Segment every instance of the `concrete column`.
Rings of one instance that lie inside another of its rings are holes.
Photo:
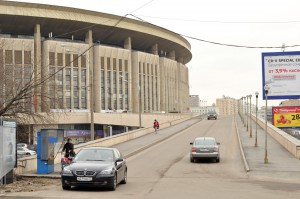
[[[144,100],[145,100],[144,94],[145,90],[144,87],[145,89],[144,82],[144,72],[145,74],[144,67],[145,63],[143,62],[141,62],[141,72],[140,70],[141,78],[140,92],[141,108],[141,113],[143,113],[145,109],[144,104],[145,104]],[[145,59],[140,59],[143,60]]]
[[[149,105],[150,109],[149,107],[149,112],[153,112],[153,97],[154,99],[153,92],[153,80],[154,76],[153,71],[153,64],[150,64],[149,67],[150,67],[149,70],[149,79],[150,77],[149,84],[149,103],[150,103]]]
[[[144,97],[145,103],[144,102],[145,105],[144,109],[147,113],[149,110],[148,111],[149,103],[149,88],[148,79],[149,75],[148,72],[149,68],[148,70],[149,65],[148,63],[146,64],[145,62],[145,72],[144,70],[145,78],[145,89],[144,91],[145,93]]]
[[[42,68],[41,73],[42,78],[44,79],[49,77],[49,43],[45,42],[44,44],[43,42],[43,49],[41,57],[42,57],[42,61],[41,68]],[[42,86],[42,102],[44,102],[40,105],[42,105],[42,112],[49,112],[50,110],[50,97],[54,97],[55,98],[55,96],[49,96],[49,81],[45,81],[41,86]],[[52,99],[53,100],[58,101],[56,96],[56,99]]]
[[[120,77],[119,72],[120,72],[119,69],[119,61],[120,60],[116,59],[116,93],[117,105],[116,109],[119,110],[120,108],[120,102],[119,98],[120,92],[119,93],[120,86],[119,86],[120,84],[120,80],[121,82],[125,79],[122,77]]]
[[[166,83],[167,79],[165,78],[167,78],[165,72],[165,67],[164,62],[165,64],[165,58],[160,58],[159,70],[160,78],[159,76],[160,83],[159,87],[160,91],[159,94],[160,92],[160,103],[159,101],[160,109],[158,110],[162,111],[166,111]]]
[[[107,81],[108,74],[107,61],[107,57],[104,57],[104,92],[105,106],[104,104],[105,110],[108,110],[108,94],[109,90],[108,92]]]
[[[178,71],[177,73],[178,77],[177,75],[178,79],[178,95],[177,99],[178,103],[178,111],[181,112],[182,112],[182,106],[183,108],[182,104],[183,102],[182,95],[182,81],[181,77],[182,71],[181,73],[182,69],[182,65],[180,64],[178,64]]]
[[[159,63],[156,67],[158,68],[154,69],[157,71],[157,80],[156,78],[157,84],[157,89],[156,87],[157,91],[156,89],[157,98],[156,102],[157,106],[157,110],[155,111],[161,111],[161,106],[160,102],[161,100],[161,96],[162,96],[160,91],[162,90],[160,89],[161,87],[160,75],[161,75],[159,71],[160,71],[160,65]]]
[[[95,102],[94,111],[99,113],[101,110],[101,64],[100,48],[101,47],[98,46],[94,47],[94,59],[93,57],[94,63],[94,83],[94,102]]]
[[[89,56],[88,55],[89,65],[88,67],[89,71],[89,79],[90,91],[88,96],[90,96],[90,113],[91,113],[90,117],[91,127],[90,125],[91,131],[91,140],[94,140],[94,113],[95,109],[94,100],[95,102],[94,96],[95,92],[94,83],[94,67],[95,65],[93,61],[94,55],[93,39],[92,34],[92,30],[90,30],[86,33],[85,42],[89,45],[89,49],[90,48],[88,52]],[[98,87],[97,89],[99,90],[100,88]]]
[[[34,80],[36,85],[37,84],[40,86],[36,86],[34,90],[34,100],[33,98],[34,104],[34,111],[37,112],[41,112],[42,110],[41,104],[42,96],[41,98],[42,93],[41,92],[41,88],[40,84],[42,76],[41,71],[42,73],[42,57],[41,52],[42,54],[41,47],[41,35],[40,24],[36,24],[34,30],[34,65],[35,75]],[[43,109],[45,108],[44,106]]]
[[[151,53],[155,55],[158,55],[158,44],[154,44],[156,45],[153,45],[151,49]]]
[[[128,106],[128,110],[130,110],[131,112],[133,104],[132,99],[132,82],[133,84],[132,77],[132,63],[130,58],[129,57],[128,64],[128,99],[129,101]]]
[[[174,60],[175,60],[175,51],[173,50],[168,53],[168,58]]]
[[[132,109],[133,113],[139,113],[139,78],[139,63],[138,52],[133,52],[132,55],[132,90],[132,102],[133,106]]]
[[[125,39],[124,42],[124,48],[127,49],[131,50],[132,48],[131,41],[131,37],[129,37]]]

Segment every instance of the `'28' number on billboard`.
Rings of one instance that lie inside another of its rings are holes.
[[[299,120],[300,119],[300,115],[298,114],[294,115],[292,115],[292,120]]]

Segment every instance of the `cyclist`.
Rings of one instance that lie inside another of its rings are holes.
[[[154,130],[155,128],[155,133],[157,133],[157,129],[159,129],[159,123],[155,118],[153,125]]]

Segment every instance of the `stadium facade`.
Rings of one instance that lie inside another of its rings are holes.
[[[4,77],[0,78],[1,98],[5,98],[6,94],[5,83],[5,77],[24,84],[33,73],[35,80],[46,79],[41,86],[33,90],[32,98],[24,100],[25,107],[36,112],[58,112],[67,110],[73,113],[87,113],[91,110],[95,113],[122,111],[134,113],[168,113],[172,112],[181,113],[189,112],[189,92],[188,69],[186,65],[192,58],[191,47],[188,41],[179,35],[163,28],[147,23],[119,16],[86,10],[64,7],[40,4],[0,1],[0,68],[4,69]]]

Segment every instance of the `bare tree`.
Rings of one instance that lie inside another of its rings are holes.
[[[13,118],[17,119],[19,123],[24,124],[29,123],[29,121],[37,123],[42,123],[49,122],[51,114],[48,112],[43,114],[41,111],[37,111],[38,106],[41,104],[48,104],[50,100],[57,100],[52,96],[47,95],[47,92],[43,92],[43,98],[41,92],[36,91],[40,91],[44,84],[46,84],[49,79],[49,75],[43,77],[35,72],[35,66],[31,63],[33,63],[31,53],[30,51],[24,51],[24,53],[21,51],[3,50],[6,45],[5,40],[1,40],[0,45],[0,117],[4,117]],[[21,64],[24,59],[26,63]]]

